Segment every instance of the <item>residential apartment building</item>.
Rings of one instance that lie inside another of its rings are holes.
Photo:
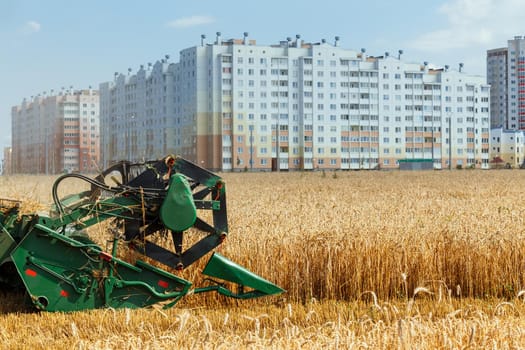
[[[491,128],[501,127],[507,130],[525,130],[525,37],[519,36],[515,36],[512,40],[508,40],[507,47],[487,51],[487,81],[491,86]]]
[[[524,164],[525,158],[525,130],[504,130],[501,128],[491,129],[491,150],[490,152],[492,165],[498,167],[504,166],[506,167],[519,168]]]
[[[517,120],[515,115],[513,119],[507,118],[508,112],[508,62],[508,52],[507,48],[500,48],[487,51],[487,81],[491,88],[490,100],[491,102],[490,108],[491,128],[498,128],[511,129],[509,128],[517,129]]]
[[[11,157],[13,173],[48,174],[53,174],[76,171],[85,173],[96,172],[99,166],[99,96],[98,91],[89,89],[76,91],[70,90],[47,96],[39,95],[28,100],[24,99],[21,105],[12,107],[12,153]]]
[[[489,168],[489,88],[484,77],[472,76],[453,69],[430,69],[426,64],[408,63],[386,53],[378,57],[367,56],[365,50],[357,51],[340,48],[338,37],[332,42],[305,43],[299,35],[274,45],[259,45],[245,34],[243,39],[223,40],[218,32],[215,41],[209,44],[202,37],[201,44],[181,51],[178,63],[157,62],[152,68],[142,68],[134,75],[117,74],[114,81],[101,84],[102,144],[108,143],[108,163],[124,158],[159,157],[167,152],[178,154],[213,170],[238,171],[247,169],[264,170],[354,169],[398,168],[398,160],[415,159],[432,159],[436,168],[467,166]]]
[[[176,146],[181,144],[180,138],[176,138],[178,134],[175,125],[177,120],[175,116],[175,64],[168,63],[169,55],[160,61],[141,67],[135,74],[131,74],[131,68],[126,74],[116,73],[113,81],[101,83],[100,88],[101,137],[102,163],[104,168],[118,161],[126,159],[136,161],[159,158],[167,154],[180,154]]]

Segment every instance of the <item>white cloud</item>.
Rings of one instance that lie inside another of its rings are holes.
[[[24,31],[29,34],[39,32],[41,29],[41,25],[39,22],[33,21],[32,20],[26,22],[24,27]]]
[[[167,25],[169,27],[180,28],[184,28],[197,26],[211,23],[216,22],[214,18],[210,16],[190,16],[192,17],[187,17],[181,18],[168,22]]]
[[[515,35],[521,35],[524,30],[522,25],[523,21],[522,15],[525,11],[525,2],[521,0],[447,0],[439,9],[438,15],[444,15],[448,22],[446,27],[431,32],[423,33],[408,43],[408,47],[424,51],[430,51],[434,52],[452,49],[484,48],[488,49],[506,45],[506,40],[510,39]]]

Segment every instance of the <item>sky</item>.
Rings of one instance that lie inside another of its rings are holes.
[[[88,1],[54,0],[0,0],[0,147],[11,146],[11,107],[20,104],[24,98],[66,89],[98,88],[99,83],[112,80],[114,72],[126,72],[129,67],[134,73],[142,64],[153,63],[168,54],[171,62],[177,62],[180,50],[200,44],[200,34],[205,34],[208,42],[213,42],[217,31],[221,31],[223,39],[242,38],[245,31],[261,45],[270,45],[298,34],[307,42],[333,41],[339,35],[341,48],[356,50],[365,48],[368,55],[383,55],[386,51],[396,56],[399,49],[403,50],[402,60],[409,62],[427,62],[438,67],[448,65],[455,70],[460,62],[464,63],[463,71],[469,74],[486,76],[486,50],[507,46],[507,40],[517,35],[525,35],[524,18],[525,0],[358,0],[285,0],[243,1],[233,0],[165,1],[95,0]]]

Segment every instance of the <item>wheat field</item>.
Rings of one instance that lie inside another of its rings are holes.
[[[0,347],[7,348],[157,349],[167,348],[224,349],[253,348],[302,349],[334,348],[460,349],[465,347],[506,349],[525,348],[525,275],[525,234],[523,200],[525,196],[525,173],[518,170],[485,171],[464,170],[425,172],[356,172],[258,173],[222,174],[226,182],[230,234],[218,251],[232,260],[286,289],[286,294],[256,300],[232,301],[216,296],[188,296],[173,309],[121,310],[106,309],[63,314],[35,313],[21,306],[20,298],[4,292],[0,309]],[[28,204],[28,210],[42,210],[36,203],[50,203],[53,177],[0,177],[0,197],[18,198]],[[197,284],[201,282],[202,261],[181,275]],[[101,241],[106,233],[98,231]]]

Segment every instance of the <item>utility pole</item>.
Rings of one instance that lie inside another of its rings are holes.
[[[452,170],[452,138],[451,125],[452,127],[451,118],[451,114],[449,114],[449,170]]]
[[[250,162],[250,169],[252,172],[253,168],[253,125],[251,125],[249,126],[250,130]]]

